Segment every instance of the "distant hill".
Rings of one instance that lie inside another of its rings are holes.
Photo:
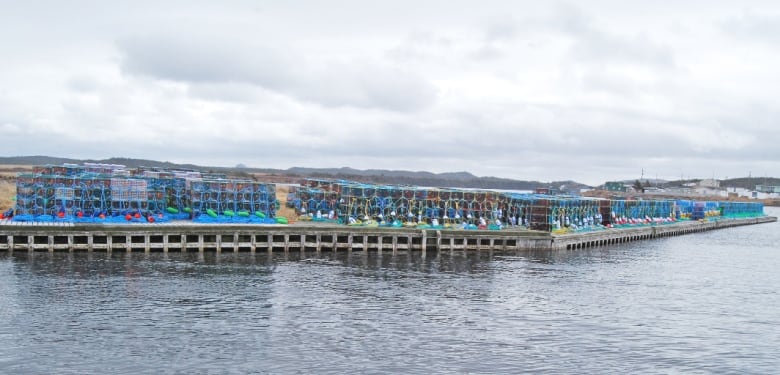
[[[304,175],[339,175],[362,176],[376,176],[399,177],[422,178],[442,178],[450,180],[470,180],[478,177],[468,172],[449,172],[437,174],[423,171],[384,170],[374,169],[361,170],[347,167],[337,168],[311,168],[293,167],[286,170],[286,172]]]
[[[83,162],[80,160],[54,157],[44,156],[16,156],[14,157],[0,157],[0,164],[19,165],[39,165],[71,163],[78,163]]]
[[[194,165],[182,164],[177,164],[169,162],[161,162],[152,160],[136,159],[117,157],[99,160],[91,159],[74,159],[44,156],[16,156],[14,157],[0,157],[0,164],[31,165],[58,165],[66,163],[81,164],[90,163],[120,164],[132,168],[136,168],[141,166],[167,168],[193,169],[202,168]]]
[[[395,184],[437,187],[482,188],[489,189],[522,190],[532,190],[540,187],[557,189],[563,186],[566,190],[575,191],[590,186],[573,181],[562,181],[546,182],[518,180],[495,177],[479,177],[464,171],[458,172],[434,173],[422,171],[385,170],[375,169],[362,170],[347,167],[337,168],[314,168],[294,167],[287,170],[237,167],[233,168],[200,166],[189,164],[180,164],[150,160],[115,157],[107,159],[97,160],[88,159],[84,160],[52,157],[46,156],[18,156],[14,157],[0,157],[0,164],[23,165],[38,165],[71,163],[82,164],[86,162],[97,163],[120,164],[134,169],[141,166],[174,169],[188,169],[202,171],[215,171],[243,176],[253,173],[271,174],[290,177],[340,179],[381,184]]]
[[[286,170],[286,172],[308,177],[319,178],[339,179],[382,184],[392,184],[439,187],[477,188],[513,190],[531,190],[542,187],[549,187],[557,189],[563,186],[570,191],[577,191],[590,186],[574,181],[563,181],[545,182],[518,180],[494,177],[479,177],[467,172],[458,172],[434,173],[422,171],[382,170],[373,169],[363,170],[348,168],[305,168],[295,167]]]

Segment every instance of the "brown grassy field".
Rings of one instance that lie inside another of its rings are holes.
[[[0,164],[0,173],[10,173],[25,172],[32,171],[33,166],[31,165],[18,165]]]
[[[281,216],[287,218],[291,222],[297,219],[297,216],[294,209],[287,207],[286,206],[288,190],[289,190],[287,186],[281,185],[276,185],[276,196],[280,203],[280,207],[277,212],[277,216]]]
[[[0,181],[0,212],[5,212],[10,208],[14,206],[15,202],[13,200],[16,194],[16,189],[15,180],[2,178]]]
[[[23,172],[32,172],[32,166],[28,165],[10,165],[0,164],[0,212],[5,212],[10,208],[14,207],[15,203],[14,199],[16,194],[16,182],[15,180],[18,173]]]

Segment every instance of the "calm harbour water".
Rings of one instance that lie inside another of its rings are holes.
[[[55,253],[0,252],[0,373],[105,373],[120,374],[161,373],[588,373],[778,373],[780,359],[780,224],[772,223],[578,251],[529,251],[504,254],[476,253],[407,254],[344,253],[236,254]],[[767,213],[778,217],[780,209],[766,208]]]

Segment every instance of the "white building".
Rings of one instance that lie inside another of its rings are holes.
[[[709,196],[728,197],[728,193],[726,190],[716,187],[700,186],[696,186],[693,190],[696,195]]]
[[[698,187],[715,188],[719,188],[720,186],[720,182],[719,180],[711,179],[704,179],[700,181],[699,181],[697,185]]]
[[[740,197],[745,197],[755,199],[773,199],[780,198],[780,193],[771,193],[763,192],[756,190],[751,190],[743,188],[732,187],[728,187],[726,190],[727,194],[735,194]]]

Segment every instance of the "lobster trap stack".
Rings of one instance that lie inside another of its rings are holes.
[[[752,202],[716,202],[710,201],[605,199],[494,190],[425,187],[402,185],[378,185],[341,180],[307,179],[301,186],[290,186],[287,202],[303,217],[337,221],[348,224],[360,221],[380,225],[429,226],[461,224],[463,229],[515,226],[544,231],[567,230],[588,230],[627,225],[653,225],[676,221],[724,217],[740,218],[763,216],[763,204]],[[220,173],[201,174],[195,171],[173,171],[143,167],[128,171],[123,165],[88,163],[83,165],[35,166],[32,173],[18,174],[15,219],[32,221],[61,220],[144,220],[192,219],[207,222],[257,222],[262,223],[285,222],[277,217],[276,184],[242,179],[231,179]]]
[[[111,178],[101,174],[87,171],[82,167],[76,167],[68,165],[58,167],[44,166],[35,167],[32,174],[20,174],[17,179],[17,195],[16,216],[18,220],[36,218],[43,221],[48,218],[74,216],[80,213],[81,216],[110,211],[111,195]]]
[[[191,202],[194,216],[207,215],[214,217],[218,215],[233,216],[241,212],[243,216],[253,215],[263,218],[269,218],[274,217],[276,210],[276,189],[274,184],[262,183],[246,180],[214,179],[216,180],[196,180],[190,181],[188,195]]]
[[[471,223],[480,221],[505,220],[513,213],[520,211],[510,211],[512,199],[507,195],[499,192],[486,190],[426,188],[422,187],[349,183],[341,186],[339,213],[348,218],[393,219],[416,222],[466,222]],[[515,207],[524,207],[520,203]]]
[[[148,176],[144,179],[147,183],[147,209],[153,212],[182,213],[189,210],[191,203],[190,196],[187,191],[186,180],[185,178],[175,176],[171,174],[157,174],[150,177]],[[181,218],[188,215],[182,215]]]
[[[115,217],[119,220],[142,217],[149,221],[149,217],[159,219],[190,219],[208,211],[220,216],[230,212],[254,214],[258,218],[274,217],[276,210],[276,185],[245,180],[222,179],[223,175],[208,175],[205,179],[200,173],[193,171],[169,171],[142,167],[130,172],[122,165],[89,163],[82,166],[67,164],[60,166],[35,166],[32,173],[19,175],[17,180],[16,220],[34,220],[41,221],[57,219],[86,221],[92,219],[110,220]]]
[[[634,223],[651,220],[656,221],[660,218],[673,218],[676,204],[674,200],[611,200],[609,216],[609,223],[616,225],[620,225],[630,223]]]
[[[313,179],[308,179],[304,185],[296,188],[291,203],[288,197],[288,202],[290,202],[290,206],[302,213],[306,213],[324,215],[334,214],[338,207],[338,201],[341,190],[342,182]]]
[[[720,216],[743,217],[763,215],[763,205],[759,203],[703,202],[686,202],[671,200],[612,200],[608,199],[472,189],[434,188],[394,185],[376,185],[344,181],[307,180],[298,194],[298,207],[316,207],[322,202],[323,192],[329,194],[327,208],[332,209],[332,201],[338,201],[336,212],[345,224],[359,220],[382,221],[399,220],[416,223],[447,222],[478,223],[491,222],[520,226],[536,230],[553,231],[558,229],[589,230],[615,226],[663,224],[681,219],[697,218],[694,210],[700,210],[703,217],[715,216],[716,211]]]
[[[763,215],[763,203],[743,202],[728,202],[719,202],[719,209],[721,216],[733,218],[754,217]]]
[[[148,181],[144,179],[134,178],[110,178],[110,200],[111,204],[109,212],[111,213],[149,211]]]

